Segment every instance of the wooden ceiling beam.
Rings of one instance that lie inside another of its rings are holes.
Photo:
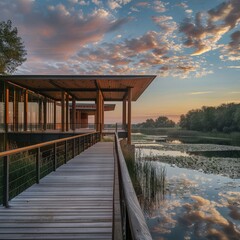
[[[95,92],[99,89],[93,88],[95,89],[91,88],[68,88],[67,90],[70,92]],[[55,92],[62,91],[62,89],[58,88],[51,88],[53,89],[47,88],[37,88],[39,89],[31,88],[35,91],[50,92]],[[127,92],[127,89],[119,88],[112,89],[108,88],[104,88],[100,90],[103,92]]]
[[[60,90],[65,92],[71,96],[73,98],[77,99],[77,98],[74,94],[70,93],[72,92],[67,89],[60,86],[53,81],[51,80],[49,80],[49,83]]]

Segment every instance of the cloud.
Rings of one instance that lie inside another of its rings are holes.
[[[175,5],[181,7],[185,9],[188,8],[188,7],[187,3],[183,2],[182,3]]]
[[[228,239],[240,239],[240,232],[233,223],[229,220],[223,217],[220,213],[216,208],[218,204],[212,201],[207,200],[200,196],[192,195],[191,197],[194,202],[193,204],[188,203],[184,204],[184,208],[186,209],[185,214],[180,218],[180,222],[185,226],[191,227],[194,232],[201,238],[219,239],[223,240]]]
[[[108,4],[109,8],[113,10],[119,8],[120,8],[125,5],[131,2],[133,0],[108,0]]]
[[[92,0],[92,4],[93,3],[98,6],[102,4],[103,3],[99,0]]]
[[[129,21],[129,18],[117,19],[112,16],[109,12],[104,9],[100,8],[88,14],[86,14],[74,8],[69,8],[63,4],[44,6],[44,10],[40,11],[33,10],[25,14],[27,8],[26,5],[20,13],[18,8],[13,4],[5,2],[5,8],[8,6],[11,11],[11,15],[16,16],[21,15],[21,22],[19,19],[19,31],[22,35],[28,51],[28,58],[40,58],[49,60],[54,59],[58,61],[67,59],[76,53],[79,49],[88,44],[97,42],[102,40],[107,33],[117,30]],[[25,0],[25,4],[28,3],[28,6],[32,8],[35,6],[31,5],[33,1]],[[17,6],[24,1],[17,2]]]
[[[162,16],[153,16],[152,19],[160,28],[160,29],[164,31],[164,34],[171,34],[175,31],[177,30],[177,26],[176,22],[174,22],[172,17],[170,16],[160,15]],[[170,37],[174,37],[173,35]]]
[[[240,31],[236,31],[231,34],[231,40],[228,45],[225,46],[222,51],[223,54],[220,58],[224,60],[225,59],[232,61],[239,61],[240,59]],[[232,66],[232,68],[239,68],[239,66]]]
[[[210,94],[214,92],[212,91],[201,91],[203,92],[200,91],[198,92],[192,92],[188,94],[191,95],[201,95]]]
[[[149,2],[145,2],[147,1],[143,2],[140,2],[136,3],[136,6],[142,7],[146,7],[150,6]]]
[[[234,69],[240,69],[240,66],[227,66],[227,68]]]
[[[232,29],[239,24],[240,20],[240,1],[236,0],[231,0],[221,4],[205,13],[204,14],[200,12],[196,13],[194,22],[192,19],[187,19],[183,22],[182,22],[180,26],[179,31],[185,35],[185,40],[184,45],[187,47],[191,47],[196,49],[192,54],[194,56],[200,55],[214,49],[218,48],[218,42],[222,37],[226,33]]]
[[[157,0],[159,1],[154,1],[153,5],[153,9],[157,12],[162,13],[166,11],[166,7],[167,3],[162,1]]]

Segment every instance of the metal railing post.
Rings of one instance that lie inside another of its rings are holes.
[[[7,209],[9,206],[9,202],[8,204],[9,198],[9,156],[5,156],[3,162],[3,207],[4,205]]]
[[[56,171],[57,165],[57,145],[58,144],[54,143],[54,160],[53,167],[53,171]]]
[[[75,137],[73,140],[73,159],[75,156]]]
[[[67,151],[68,153],[67,149],[68,151],[67,146],[67,139],[65,142],[65,157],[64,162],[66,165],[67,161]]]
[[[39,184],[40,178],[40,160],[41,162],[40,155],[40,148],[37,148],[36,163],[36,183]]]
[[[80,137],[78,137],[78,156],[80,153]]]

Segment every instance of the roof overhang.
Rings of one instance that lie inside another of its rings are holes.
[[[99,89],[102,93],[104,101],[121,101],[128,98],[127,97],[128,88],[132,88],[132,101],[136,101],[141,95],[149,85],[156,77],[156,75],[13,75],[9,76],[0,76],[0,80],[7,82],[13,83],[17,85],[55,100],[60,101],[62,97],[62,91],[63,91],[69,94],[70,98],[74,98],[79,101],[95,101],[97,97],[97,92]]]

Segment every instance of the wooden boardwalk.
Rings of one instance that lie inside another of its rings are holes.
[[[112,239],[113,194],[114,164],[113,143],[109,142],[99,142],[71,160],[66,164],[59,167],[56,171],[41,179],[40,184],[36,184],[31,187],[10,201],[10,209],[0,207],[0,239],[102,239]]]

